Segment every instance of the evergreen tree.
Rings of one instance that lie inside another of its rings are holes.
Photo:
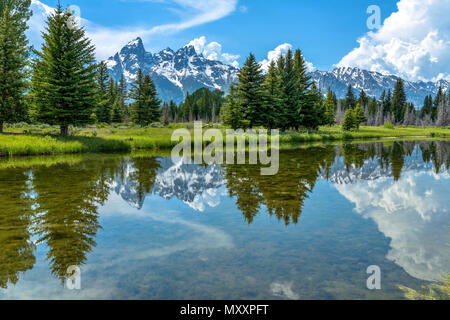
[[[426,116],[424,115],[428,115],[431,117],[433,110],[433,100],[431,95],[427,95],[424,100],[424,104],[420,112],[420,118],[422,119]]]
[[[97,89],[95,80],[97,67],[95,63],[95,48],[85,34],[84,29],[72,23],[72,13],[68,11],[64,12],[59,5],[55,12],[48,17],[46,30],[43,34],[44,41],[41,52],[35,52],[37,56],[33,64],[34,71],[32,81],[32,90],[34,101],[38,109],[39,120],[54,125],[60,125],[62,135],[67,137],[69,125],[81,125],[93,122],[92,115],[97,103],[96,95]]]
[[[357,106],[356,105],[357,102],[353,92],[352,86],[349,84],[345,100],[345,109],[353,109]]]
[[[360,126],[360,124],[367,121],[368,120],[362,108],[360,103],[358,103],[353,113],[354,123],[354,128],[357,130],[359,130]]]
[[[134,101],[132,105],[132,118],[133,122],[139,125],[144,126],[151,124],[152,122],[156,122],[160,121],[161,115],[161,102],[158,98],[155,84],[149,75],[143,77],[142,70],[138,70],[137,80],[135,84],[133,84],[130,96]]]
[[[128,108],[127,103],[128,94],[127,85],[123,73],[119,81],[118,92],[119,104],[122,115],[123,113],[124,118],[128,118],[129,116]]]
[[[0,133],[3,133],[3,126],[4,122],[15,122],[27,119],[27,104],[24,95],[27,89],[27,84],[26,79],[27,75],[26,70],[27,61],[29,54],[28,42],[25,35],[27,27],[27,22],[32,14],[30,8],[31,0],[1,0],[0,3]]]
[[[280,78],[278,77],[277,68],[275,62],[271,60],[264,84],[265,94],[266,99],[265,103],[267,112],[265,122],[267,127],[270,128],[280,127],[282,125],[279,116],[282,111],[283,104],[282,106],[280,95]]]
[[[437,94],[433,102],[431,116],[432,120],[434,121],[437,119],[439,107],[442,101],[444,101],[445,97],[445,93],[444,95],[441,85],[438,90]]]
[[[178,112],[178,108],[175,102],[171,100],[169,103],[169,111],[170,119],[172,122],[176,122],[178,120],[177,117]]]
[[[96,81],[97,82],[98,98],[98,104],[96,110],[96,118],[98,122],[110,123],[111,112],[112,106],[109,105],[110,101],[109,92],[109,74],[107,68],[106,62],[101,62],[98,66]]]
[[[113,123],[122,123],[124,120],[124,116],[123,111],[121,107],[120,100],[118,99],[116,99],[113,104],[112,111],[112,117],[111,119]]]
[[[394,92],[392,100],[392,107],[391,109],[394,116],[395,123],[399,123],[403,122],[405,110],[406,110],[407,101],[406,94],[404,90],[404,85],[403,80],[399,78],[394,89]]]
[[[322,108],[322,96],[313,83],[313,88],[311,82],[310,83],[311,78],[307,73],[307,69],[306,62],[300,50],[296,50],[294,61],[295,85],[296,89],[294,92],[293,100],[296,101],[299,122],[293,123],[297,126],[293,127],[297,130],[299,125],[300,125],[308,129],[316,130],[321,123],[321,119],[319,116],[319,109]]]
[[[364,90],[361,90],[359,99],[358,100],[358,101],[360,104],[362,108],[367,107],[369,103],[369,98],[365,92]]]
[[[322,98],[320,93],[317,89],[315,83],[313,83],[306,98],[306,99],[301,100],[302,106],[299,111],[301,119],[301,125],[309,130],[318,130],[319,125],[323,124],[324,114],[325,113],[322,109]]]
[[[242,105],[243,115],[245,119],[249,121],[250,127],[259,126],[264,125],[263,117],[264,113],[263,107],[264,101],[264,93],[263,88],[264,76],[262,72],[260,64],[256,60],[255,56],[251,53],[245,62],[243,67],[239,70],[238,77],[238,83],[237,88],[239,97],[238,101]]]
[[[354,113],[353,109],[349,108],[345,111],[345,112],[342,125],[342,129],[345,131],[350,131],[355,128],[355,124]]]
[[[334,97],[333,92],[332,92],[330,87],[328,87],[328,91],[324,102],[325,110],[325,123],[326,125],[331,126],[335,124],[335,111],[336,107],[334,103]]]
[[[384,116],[388,116],[391,114],[392,100],[392,94],[390,88],[387,93],[382,100],[382,102],[383,112]]]
[[[228,95],[226,97],[226,103],[222,109],[221,117],[225,125],[229,126],[236,130],[237,129],[245,129],[250,125],[249,121],[244,119],[243,114],[244,114],[243,105],[240,100],[240,96],[238,86],[235,82],[230,87]]]

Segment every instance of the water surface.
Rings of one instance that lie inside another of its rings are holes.
[[[174,163],[168,158],[142,154],[126,156],[102,156],[94,155],[0,161],[0,299],[351,299],[399,299],[403,296],[396,286],[403,285],[418,289],[423,283],[437,279],[450,270],[449,230],[450,158],[450,141],[425,142],[393,141],[384,143],[350,144],[335,146],[318,146],[280,152],[280,172],[275,176],[261,176],[258,165],[189,165],[182,159]],[[82,290],[69,290],[64,286],[68,266],[81,266]],[[382,271],[381,290],[368,290],[366,268],[376,264]]]

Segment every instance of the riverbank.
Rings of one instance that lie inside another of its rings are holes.
[[[177,142],[171,141],[172,131],[184,125],[172,125],[162,128],[139,128],[104,126],[100,127],[75,128],[71,137],[58,137],[58,127],[21,126],[8,128],[4,134],[0,134],[0,157],[43,155],[51,155],[93,153],[108,153],[129,152],[139,150],[167,150],[175,146]],[[450,128],[441,128],[397,127],[393,129],[382,127],[361,127],[360,131],[344,132],[339,126],[333,127],[321,127],[316,133],[286,132],[280,134],[280,148],[292,148],[293,145],[308,142],[324,142],[354,140],[365,140],[395,138],[431,138],[450,139]],[[193,133],[191,124],[188,128]],[[222,131],[226,129],[219,127]]]

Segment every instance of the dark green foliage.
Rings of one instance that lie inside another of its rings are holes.
[[[350,131],[355,128],[355,122],[354,113],[353,109],[349,108],[345,111],[342,127],[342,129],[345,131]]]
[[[27,75],[26,70],[27,61],[29,54],[28,42],[25,35],[27,27],[26,23],[31,16],[30,4],[31,0],[1,0],[0,3],[0,134],[3,130],[3,122],[15,122],[27,120],[27,104],[24,95],[27,89],[27,84],[26,79]]]
[[[141,69],[140,71],[139,69],[136,83],[132,87],[130,94],[130,96],[134,101],[131,107],[132,122],[142,126],[146,126],[154,122],[160,122],[162,113],[161,108],[161,102],[158,98],[157,92],[155,84],[149,75],[143,77]]]
[[[367,117],[366,117],[364,112],[360,104],[361,103],[358,103],[354,111],[354,125],[356,130],[359,130],[360,124],[367,121]]]
[[[240,100],[239,90],[237,84],[233,83],[230,88],[229,93],[226,98],[226,103],[222,109],[221,113],[221,117],[224,124],[229,126],[235,129],[244,129],[248,128],[250,124],[248,120],[246,120],[243,116],[245,113],[243,105]]]
[[[94,47],[86,36],[83,28],[72,24],[72,13],[63,11],[60,5],[53,14],[48,17],[46,30],[43,34],[44,41],[41,52],[35,52],[37,57],[33,62],[32,94],[38,110],[38,117],[40,121],[54,125],[60,125],[62,135],[67,135],[69,125],[83,125],[93,122],[92,115],[97,105],[97,85],[95,81],[97,66],[95,62]]]
[[[184,102],[180,105],[179,112],[179,118],[185,121],[189,121],[189,116],[192,115],[192,121],[201,120],[207,122],[217,122],[220,114],[220,110],[225,102],[224,96],[224,92],[217,90],[212,91],[207,88],[201,88],[190,94],[188,93]],[[169,104],[169,114],[173,122],[177,118],[176,113],[176,105],[172,100]]]
[[[110,103],[109,90],[109,76],[106,64],[105,62],[101,62],[98,66],[97,77],[96,77],[98,93],[98,104],[96,110],[96,117],[98,122],[103,123],[111,123],[111,114],[112,106]]]
[[[238,77],[237,91],[242,110],[244,111],[243,117],[249,121],[250,127],[259,126],[264,125],[264,96],[263,83],[265,78],[259,64],[256,60],[254,55],[250,54],[246,60],[243,67],[239,70]]]
[[[426,116],[424,115],[429,115],[431,119],[432,118],[433,108],[433,99],[431,95],[427,95],[424,100],[424,104],[420,112],[420,118],[422,119]]]
[[[334,125],[335,123],[335,112],[337,105],[337,101],[335,105],[335,96],[331,90],[330,86],[328,89],[326,98],[324,102],[325,111],[324,120],[324,124],[330,126]]]
[[[357,101],[353,92],[352,86],[350,85],[349,85],[345,100],[345,109],[354,109],[356,106]]]
[[[392,100],[392,105],[391,109],[393,113],[394,117],[396,123],[400,123],[403,122],[404,116],[406,109],[407,100],[405,91],[404,90],[404,85],[403,80],[399,78],[397,81],[394,91],[393,97]]]

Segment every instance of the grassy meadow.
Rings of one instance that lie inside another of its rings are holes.
[[[22,124],[6,128],[5,133],[0,135],[0,157],[40,155],[51,155],[93,153],[108,153],[127,152],[139,150],[167,150],[179,143],[171,141],[172,132],[178,128],[187,128],[193,134],[193,124],[174,124],[164,127],[153,127],[109,126],[101,125],[82,128],[73,128],[69,137],[58,137],[59,128],[50,126],[32,126]],[[450,139],[450,128],[420,127],[361,127],[359,131],[344,132],[338,125],[333,127],[322,127],[316,132],[311,133],[305,132],[288,132],[280,133],[280,147],[288,148],[306,142],[327,142],[349,140],[362,140],[392,138],[402,139],[407,138],[423,138]],[[225,132],[226,128],[216,125],[215,127]]]

